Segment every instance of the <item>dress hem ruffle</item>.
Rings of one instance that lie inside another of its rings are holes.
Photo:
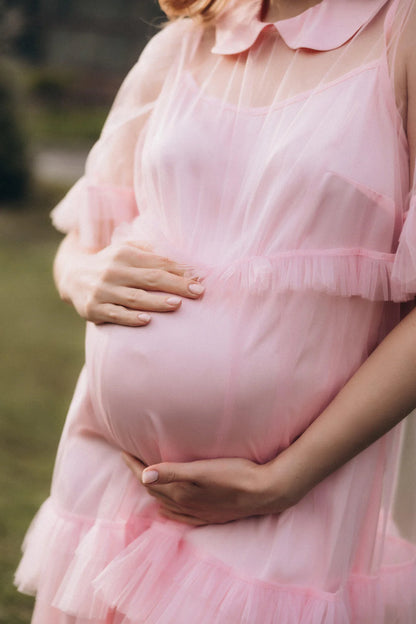
[[[396,547],[402,562],[383,566],[377,576],[352,575],[335,593],[323,591],[318,588],[287,585],[246,577],[219,560],[200,552],[185,539],[188,526],[153,516],[136,516],[126,521],[100,521],[60,512],[50,498],[41,508],[31,526],[24,543],[24,555],[15,576],[15,583],[21,592],[38,595],[41,602],[72,616],[98,624],[105,621],[109,613],[118,612],[120,624],[174,624],[197,621],[201,624],[294,624],[367,624],[371,621],[383,622],[389,607],[401,624],[412,624],[416,600],[413,589],[416,583],[416,549],[400,538],[388,537],[392,545]]]

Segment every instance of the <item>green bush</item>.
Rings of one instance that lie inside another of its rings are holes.
[[[72,86],[74,81],[73,76],[68,73],[61,70],[57,70],[46,67],[39,67],[32,70],[30,78],[29,91],[31,95],[41,104],[47,107],[54,109],[61,107],[70,99]]]
[[[16,85],[10,69],[6,63],[0,59],[0,180],[0,201],[22,200],[28,193],[30,178],[30,171],[26,136],[23,127],[22,118],[20,113],[19,100]]]

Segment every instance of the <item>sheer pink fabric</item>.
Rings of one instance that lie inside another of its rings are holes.
[[[411,490],[415,438],[411,421],[399,426],[316,487],[301,502],[280,515],[250,518],[228,524],[192,528],[158,517],[155,502],[125,467],[119,453],[122,448],[150,463],[237,455],[265,463],[289,445],[319,414],[391,328],[400,321],[400,304],[416,294],[416,201],[410,178],[408,144],[394,93],[396,52],[410,33],[413,0],[325,0],[297,17],[272,24],[261,22],[259,0],[231,1],[215,27],[206,29],[186,20],[172,24],[153,38],[121,88],[102,135],[88,158],[85,175],[53,212],[54,224],[64,232],[77,228],[86,247],[101,248],[113,240],[144,240],[204,278],[207,292],[199,302],[186,300],[175,314],[156,314],[148,327],[87,326],[86,363],[75,392],[58,453],[51,494],[30,529],[16,580],[21,591],[38,592],[34,623],[105,624],[413,624],[416,620],[416,510]]]

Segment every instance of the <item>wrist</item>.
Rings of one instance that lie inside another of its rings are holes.
[[[293,449],[290,447],[268,463],[262,465],[258,465],[257,478],[259,494],[263,505],[266,509],[265,513],[280,513],[286,509],[294,505],[302,499],[313,486],[308,482],[306,466],[297,460],[295,454],[290,453]]]

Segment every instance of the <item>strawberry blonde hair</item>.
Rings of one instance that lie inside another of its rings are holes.
[[[165,12],[169,19],[174,19],[182,17],[190,17],[205,22],[214,21],[227,4],[228,0],[158,0],[162,10]]]
[[[189,17],[204,23],[213,22],[220,15],[230,0],[159,0],[160,7],[166,14],[170,20],[185,17]],[[263,16],[267,13],[271,0],[263,0],[261,12]]]

